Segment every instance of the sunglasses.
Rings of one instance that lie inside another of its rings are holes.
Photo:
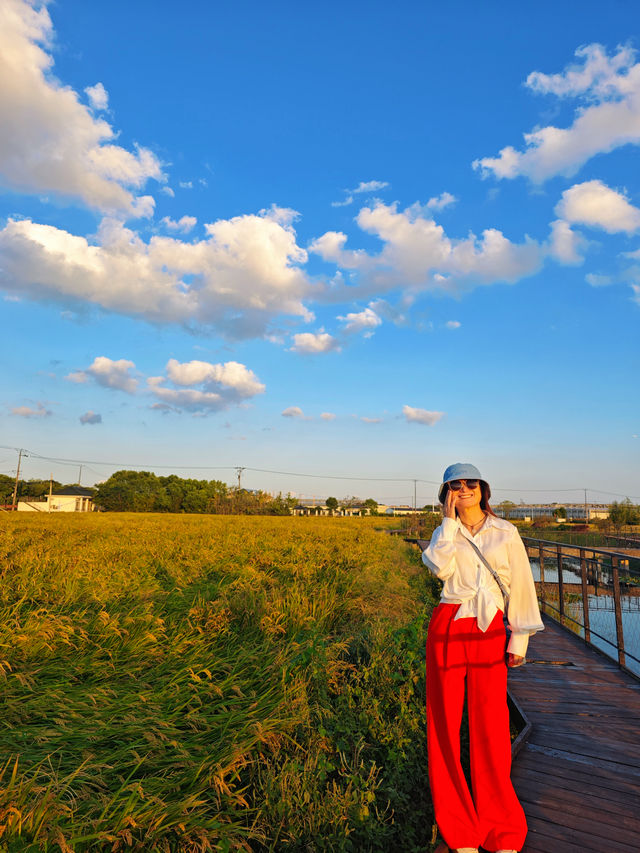
[[[468,489],[472,490],[478,487],[480,483],[480,480],[476,479],[458,480],[453,480],[447,483],[448,487],[453,491],[459,491],[462,487],[465,482]]]

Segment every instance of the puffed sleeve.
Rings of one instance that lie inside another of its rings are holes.
[[[530,635],[544,629],[540,615],[534,581],[526,550],[518,532],[514,527],[514,534],[508,546],[511,575],[508,619],[512,634],[506,651],[525,657]]]
[[[456,547],[454,540],[458,525],[454,519],[445,517],[442,524],[434,531],[429,546],[422,552],[422,559],[425,564],[440,580],[445,581],[454,573],[456,567],[455,558]]]

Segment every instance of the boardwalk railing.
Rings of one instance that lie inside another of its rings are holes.
[[[623,553],[588,547],[572,546],[550,541],[523,537],[532,567],[542,611],[577,633],[588,643],[617,661],[620,666],[635,675],[640,677],[640,558]]]
[[[604,538],[607,546],[622,548],[636,549],[640,550],[640,537],[636,535],[630,535],[620,534],[614,535],[605,533]]]

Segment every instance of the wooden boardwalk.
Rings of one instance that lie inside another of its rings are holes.
[[[512,778],[528,819],[529,833],[522,853],[638,853],[640,849],[640,682],[627,674],[572,634],[545,617],[545,630],[531,639],[526,667],[509,671],[509,690],[533,726],[528,739],[514,760]]]

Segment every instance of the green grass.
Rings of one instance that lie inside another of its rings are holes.
[[[424,644],[427,621],[434,603],[431,583],[422,572],[417,554],[400,541],[375,530],[376,519],[312,519],[95,514],[63,517],[4,516],[0,533],[0,682],[3,704],[0,738],[0,850],[289,851],[423,851],[429,847],[432,819],[428,798],[424,714]]]

